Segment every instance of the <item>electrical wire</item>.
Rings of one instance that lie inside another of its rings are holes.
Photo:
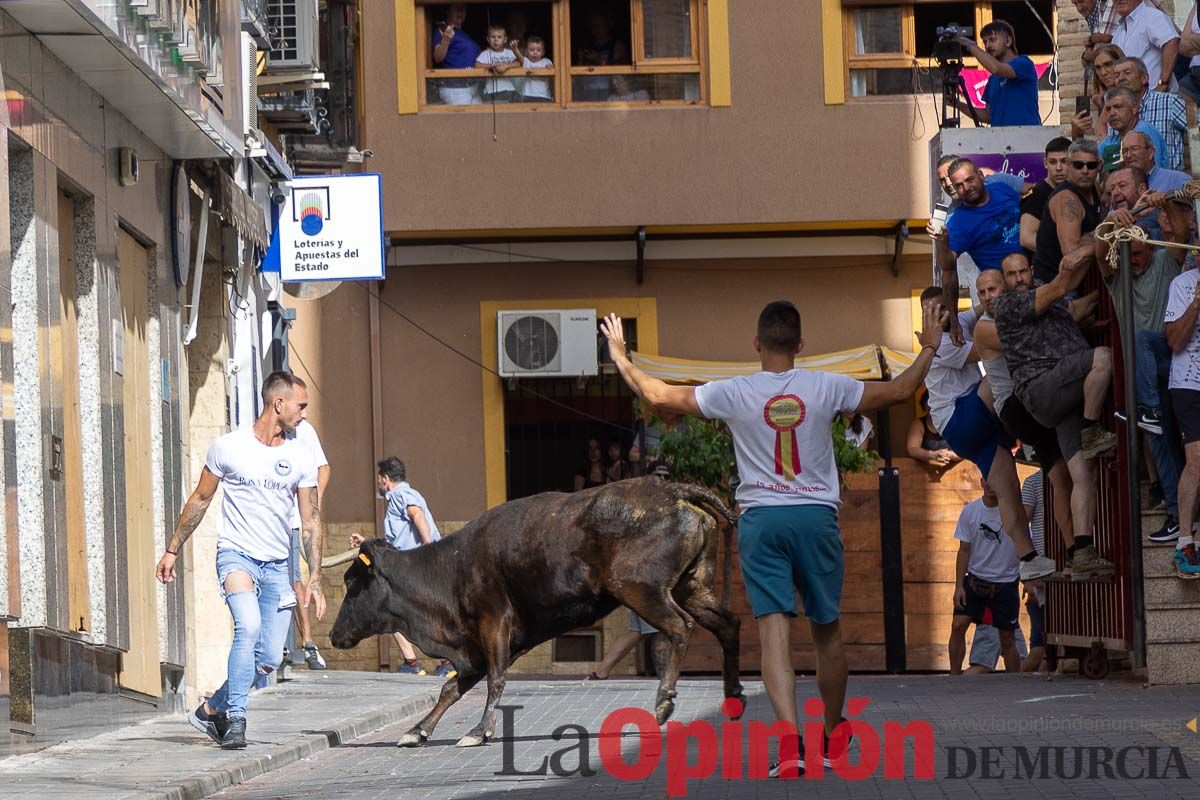
[[[313,376],[313,372],[307,365],[303,358],[293,344],[289,340],[287,350],[289,358],[293,356],[299,361],[301,366],[304,370],[308,377],[308,382],[312,383],[317,392],[323,394],[323,392]]]
[[[376,295],[379,303],[420,332],[468,362],[503,380],[505,378],[498,371],[487,366],[438,336],[384,299],[381,295]],[[535,390],[517,381],[516,386],[521,390],[543,401],[587,419],[625,433],[636,433],[636,429],[620,425],[588,413]],[[358,286],[369,295],[371,290],[365,285],[359,282]]]

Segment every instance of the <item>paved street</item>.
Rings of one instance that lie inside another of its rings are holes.
[[[1200,712],[1200,698],[1192,687],[1145,688],[1137,682],[997,676],[953,679],[944,676],[852,678],[851,694],[871,698],[861,717],[881,732],[888,721],[928,720],[936,734],[934,780],[916,780],[910,747],[903,780],[884,780],[882,763],[870,779],[853,781],[827,774],[821,781],[725,780],[718,775],[685,785],[689,797],[927,798],[932,797],[1001,798],[1200,797],[1200,736],[1186,729],[1186,723]],[[505,769],[505,743],[465,750],[454,747],[455,741],[475,724],[481,711],[482,689],[477,689],[447,715],[426,748],[400,751],[393,744],[410,724],[402,722],[219,794],[228,800],[267,800],[271,798],[379,798],[387,800],[469,798],[655,798],[667,796],[667,749],[648,780],[623,782],[604,772],[595,740],[588,745],[593,776],[496,775]],[[571,722],[598,734],[605,715],[622,706],[649,708],[655,684],[631,680],[590,683],[513,680],[508,683],[505,704],[524,707],[514,713],[515,735],[508,771],[532,772],[548,755],[576,746],[575,732],[556,742],[552,737],[557,727]],[[720,685],[715,681],[683,681],[675,720],[687,722],[700,718],[719,723]],[[769,717],[761,683],[750,682],[747,721]],[[626,761],[633,764],[638,747],[629,733],[620,741]],[[559,759],[569,770],[579,766],[578,749]],[[1032,763],[1017,777],[1021,744]],[[800,684],[802,700],[816,693],[812,679]],[[972,767],[970,777],[948,778],[951,765],[960,777]],[[1065,747],[1045,752],[1038,762],[1038,747]],[[1114,777],[1105,777],[1106,760]]]

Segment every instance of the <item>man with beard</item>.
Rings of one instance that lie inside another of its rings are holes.
[[[174,581],[180,549],[200,523],[219,485],[223,483],[222,526],[217,539],[216,571],[222,595],[234,621],[234,635],[229,654],[227,680],[208,700],[187,716],[190,723],[225,749],[245,749],[247,694],[279,666],[297,597],[290,580],[288,561],[291,536],[290,513],[298,499],[310,578],[298,603],[316,602],[317,619],[323,618],[326,604],[321,589],[321,548],[317,468],[308,447],[295,438],[296,427],[306,418],[308,398],[305,382],[288,372],[273,372],[264,381],[262,390],[263,410],[251,428],[236,430],[217,439],[209,448],[197,487],[182,510],[177,526],[155,571],[162,583]]]
[[[1017,55],[1013,26],[1002,20],[995,20],[983,27],[979,34],[985,46],[981,47],[973,40],[962,36],[958,40],[966,51],[978,60],[979,64],[991,74],[983,93],[986,108],[974,110],[980,119],[994,127],[1029,125],[1041,125],[1041,120],[1038,105],[1038,77],[1035,65],[1027,56]],[[962,100],[956,102],[964,111],[968,110]]]
[[[1068,169],[1067,180],[1055,189],[1044,212],[1037,236],[1033,266],[1035,278],[1043,282],[1051,282],[1057,273],[1063,254],[1078,248],[1084,235],[1092,232],[1101,220],[1101,206],[1094,182],[1102,164],[1096,144],[1090,139],[1077,139],[1068,150]]]
[[[999,515],[1015,546],[1015,554],[1020,560],[1020,579],[1028,581],[1052,574],[1057,567],[1052,560],[1038,555],[1030,538],[1029,527],[1020,498],[1020,486],[1011,452],[1012,441],[990,409],[991,390],[987,381],[981,379],[978,363],[979,356],[970,337],[977,317],[974,309],[956,315],[965,340],[960,346],[952,341],[946,325],[925,381],[932,421],[954,452],[974,462],[998,496]],[[921,296],[923,316],[940,316],[946,312],[941,288],[934,286],[926,289]]]
[[[1094,574],[1110,574],[1114,568],[1111,563],[1099,557],[1094,546],[1078,546],[1075,539],[1071,510],[1072,482],[1068,467],[1059,447],[1055,431],[1035,420],[1014,392],[1014,384],[1000,342],[993,317],[995,302],[1004,290],[1004,282],[1000,272],[995,270],[979,274],[977,285],[980,301],[986,312],[975,326],[975,347],[986,370],[993,397],[993,407],[1009,435],[1034,448],[1037,460],[1053,486],[1054,513],[1071,563],[1072,575],[1084,577]],[[1070,303],[1072,314],[1078,319],[1094,313],[1097,295],[1093,293]],[[1031,522],[1031,537],[1037,549],[1039,536],[1035,533]],[[1038,551],[1044,553],[1044,546]]]
[[[993,303],[996,327],[1017,396],[1037,422],[1055,430],[1060,451],[1067,462],[1073,485],[1071,504],[1076,550],[1093,546],[1098,474],[1097,458],[1114,450],[1117,443],[1116,435],[1099,424],[1111,383],[1112,359],[1109,347],[1089,347],[1065,298],[1080,284],[1095,254],[1090,244],[1064,256],[1058,275],[1048,284],[1035,285],[1032,270],[1022,253],[1008,256],[1001,267],[1006,289]]]

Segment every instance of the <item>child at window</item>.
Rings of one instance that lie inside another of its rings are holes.
[[[541,36],[531,35],[526,38],[525,51],[522,58],[522,67],[526,69],[535,69],[550,68],[554,66],[551,60],[545,57],[545,43]],[[523,102],[551,102],[553,99],[550,85],[551,79],[547,77],[526,77],[522,88]],[[522,55],[518,49],[518,55]]]
[[[489,25],[487,37],[488,49],[483,51],[477,58],[476,67],[486,69],[495,75],[502,75],[511,68],[520,66],[518,58],[506,44],[508,40],[505,27],[498,25]],[[512,78],[493,77],[486,79],[483,96],[484,102],[512,102],[519,99],[517,87]]]
[[[607,97],[608,102],[645,102],[651,99],[648,91],[644,89],[637,89],[633,77],[625,75],[613,75],[612,80],[612,93]]]

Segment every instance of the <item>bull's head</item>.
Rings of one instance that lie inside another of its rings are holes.
[[[368,540],[361,545],[359,554],[351,563],[344,574],[345,596],[330,634],[330,641],[336,649],[350,649],[367,637],[386,633],[396,629],[392,616],[388,609],[391,590],[387,580],[379,573],[381,552],[390,549],[376,540]]]

